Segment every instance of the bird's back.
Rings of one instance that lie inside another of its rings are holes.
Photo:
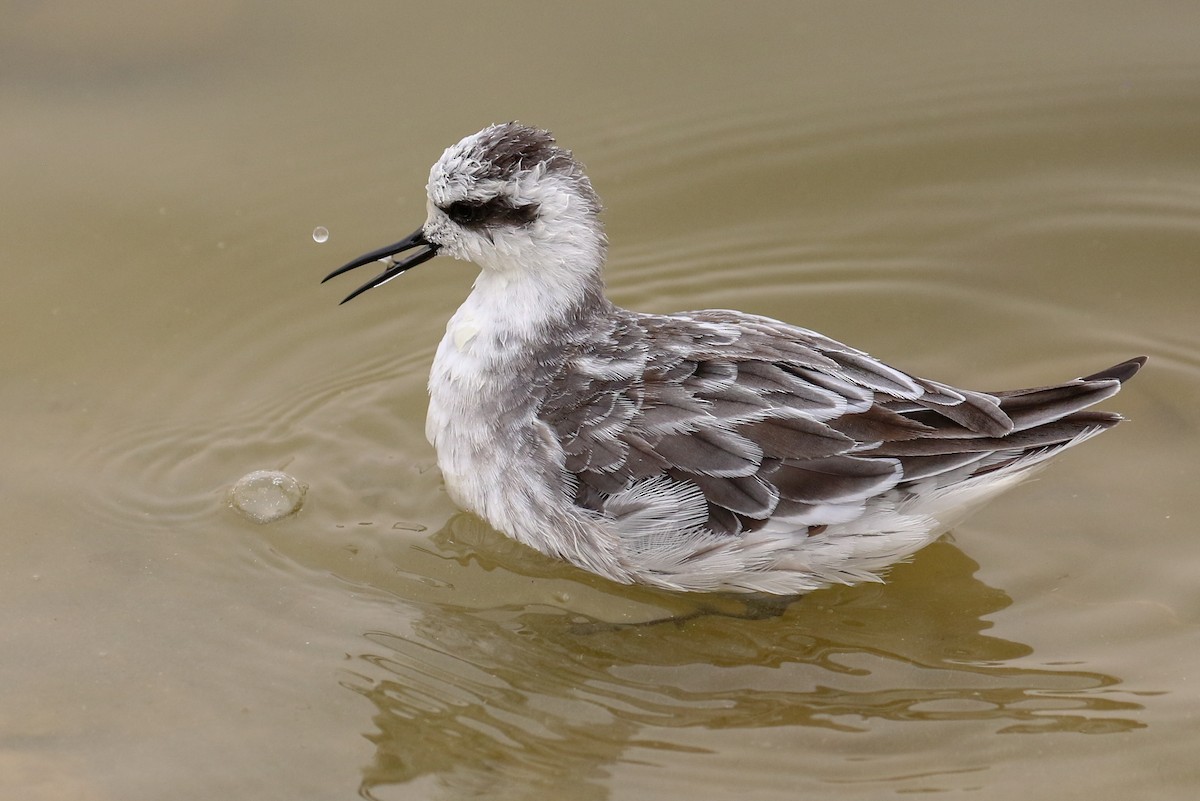
[[[772,320],[728,311],[709,311],[663,316],[616,311],[600,324],[590,320],[591,337],[569,349],[556,367],[536,414],[560,442],[571,503],[602,518],[633,552],[645,556],[661,582],[691,587],[712,582],[703,563],[746,544],[748,562],[727,589],[768,589],[779,581],[810,586],[862,579],[927,543],[955,514],[1011,486],[1052,455],[1118,423],[1119,415],[1086,409],[1113,394],[1145,361],[1134,359],[1093,375],[1049,387],[989,393],[962,390],[901,372],[824,336]],[[810,557],[831,547],[842,564],[820,566]],[[767,554],[749,545],[765,541],[774,543]]]

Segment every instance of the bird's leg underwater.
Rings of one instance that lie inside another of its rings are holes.
[[[715,594],[709,599],[705,599],[693,610],[680,614],[627,623],[603,621],[592,621],[572,624],[570,629],[573,634],[586,635],[643,629],[651,627],[670,626],[681,629],[693,620],[715,617],[750,621],[767,620],[783,616],[791,605],[803,596],[798,595],[782,596],[759,594],[741,596]]]

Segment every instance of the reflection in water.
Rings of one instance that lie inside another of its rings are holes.
[[[1074,732],[1103,733],[1142,728],[1142,722],[1109,714],[1142,709],[1138,704],[1106,695],[1119,679],[1094,672],[1022,667],[1007,664],[1033,653],[1029,646],[983,634],[992,624],[982,618],[1010,605],[1010,597],[972,577],[978,566],[951,544],[941,542],[895,570],[889,584],[827,590],[799,599],[773,617],[745,617],[744,600],[722,599],[730,608],[678,620],[679,596],[663,596],[678,617],[622,626],[585,617],[570,609],[545,606],[474,608],[428,603],[411,605],[411,623],[405,631],[369,631],[361,666],[345,684],[375,704],[375,760],[365,771],[362,794],[375,798],[382,787],[422,779],[436,783],[448,798],[486,792],[490,798],[526,798],[569,791],[572,798],[606,798],[606,766],[621,761],[628,750],[695,750],[670,741],[667,730],[694,727],[743,730],[785,726],[814,727],[850,733],[868,731],[874,722],[988,721],[996,733]],[[460,514],[436,536],[440,547],[462,559],[484,562],[498,555],[506,570],[532,574],[547,566],[539,555],[506,542],[476,519]]]

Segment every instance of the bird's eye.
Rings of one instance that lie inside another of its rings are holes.
[[[517,227],[529,224],[538,216],[538,205],[532,204],[514,207],[504,198],[496,197],[486,201],[475,201],[465,200],[455,201],[443,209],[452,222],[465,227],[500,226],[510,226]]]
[[[446,209],[446,213],[452,221],[460,225],[471,225],[480,223],[488,216],[489,210],[486,204],[463,201],[456,201]]]

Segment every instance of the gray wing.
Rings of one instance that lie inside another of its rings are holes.
[[[1142,363],[1136,360],[1100,374],[1053,387],[1002,393],[970,392],[907,375],[846,346],[809,331],[735,312],[708,311],[668,316],[626,314],[614,316],[605,337],[573,348],[548,388],[538,415],[561,441],[576,505],[610,516],[633,512],[647,494],[638,488],[652,486],[655,496],[695,499],[702,492],[707,518],[693,521],[718,534],[737,535],[778,519],[810,530],[856,518],[871,498],[918,481],[957,480],[1008,464],[1031,450],[1062,446],[1088,430],[1115,425],[1119,416],[1080,410],[1112,394]]]

